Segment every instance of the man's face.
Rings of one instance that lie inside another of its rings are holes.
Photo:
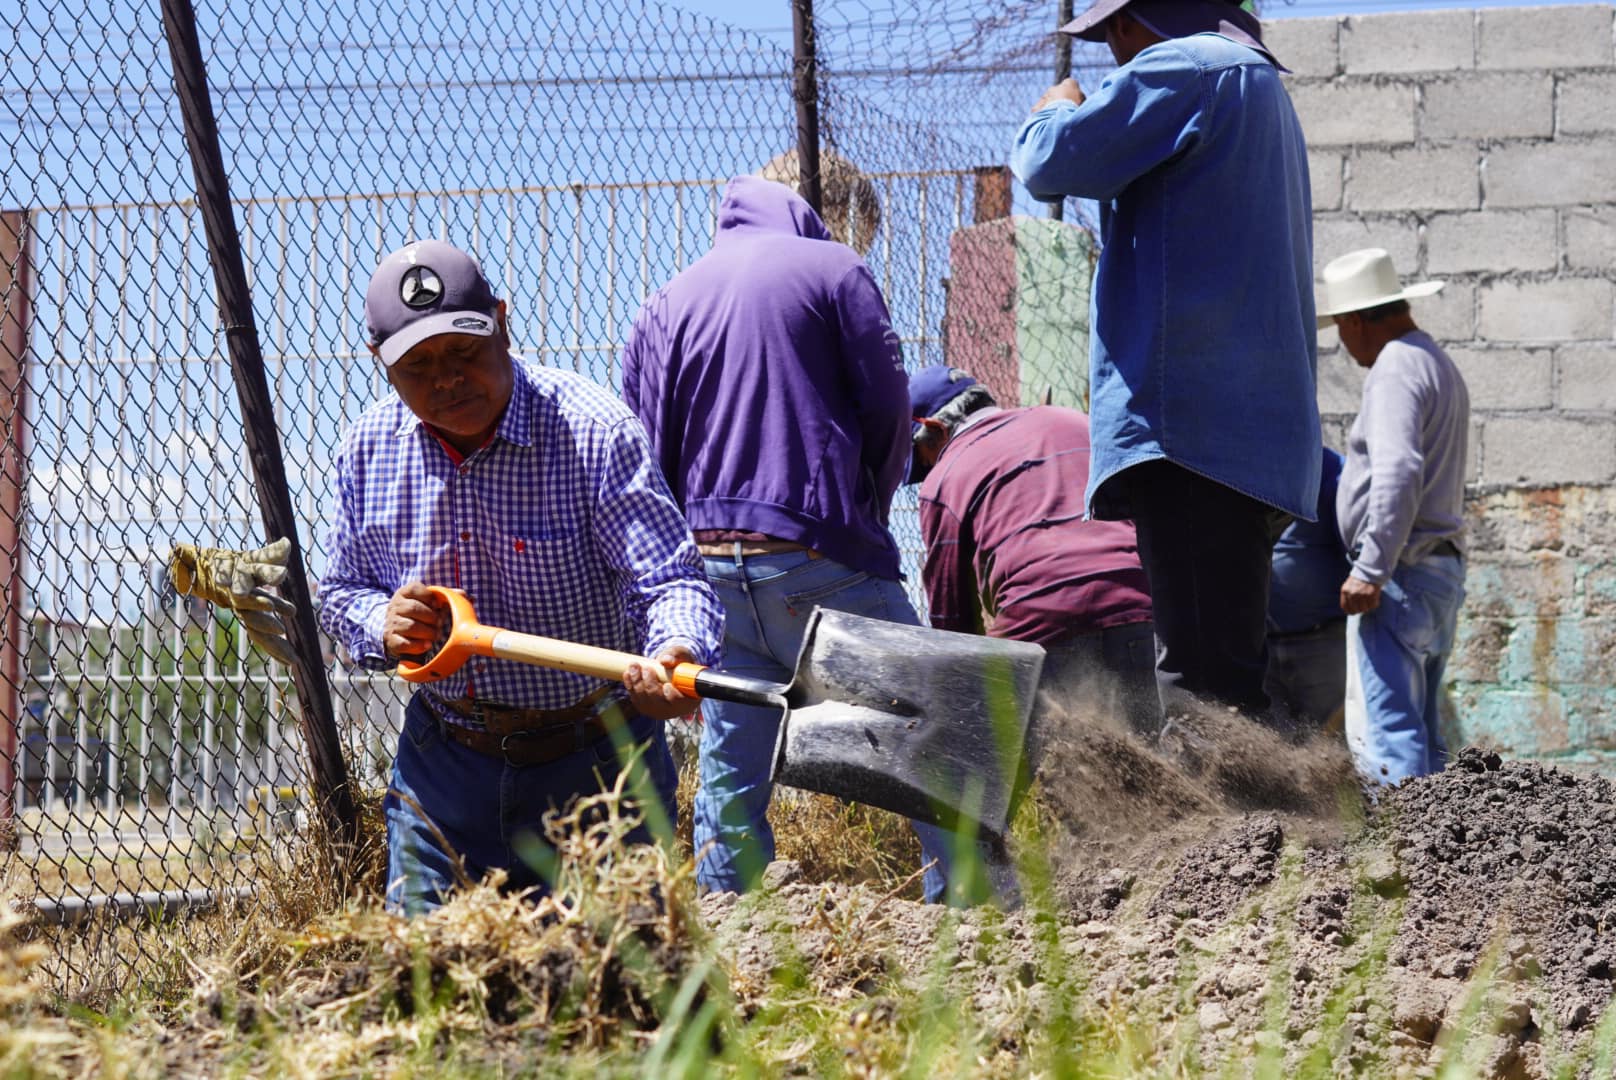
[[[480,446],[497,426],[510,399],[514,377],[508,349],[504,306],[501,302],[496,313],[498,331],[490,337],[460,334],[437,335],[416,345],[386,371],[388,379],[412,413],[444,434],[460,449],[467,450]]]
[[[1373,366],[1377,355],[1372,349],[1369,343],[1365,320],[1358,313],[1349,313],[1333,317],[1342,345],[1358,365],[1367,368]]]
[[[1104,25],[1107,44],[1118,66],[1126,65],[1147,47],[1160,39],[1127,14],[1119,12],[1108,18]]]

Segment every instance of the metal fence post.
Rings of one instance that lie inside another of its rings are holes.
[[[244,433],[267,537],[288,536],[294,544],[284,591],[297,610],[288,630],[296,660],[292,668],[318,812],[335,835],[351,842],[357,838],[357,813],[334,720],[329,687],[320,650],[296,520],[293,510],[233,210],[191,0],[162,0],[163,20],[205,228],[210,263],[216,280],[227,347],[242,410]]]
[[[794,61],[793,95],[796,108],[798,148],[798,191],[817,213],[822,213],[816,43],[816,35],[812,0],[792,0]]]
[[[1073,39],[1068,35],[1057,32],[1059,28],[1071,21],[1074,16],[1074,7],[1073,0],[1057,0],[1057,11],[1056,57],[1054,82],[1058,84],[1071,76],[1072,69]],[[1049,216],[1054,220],[1062,220],[1064,216],[1064,200],[1049,205]]]
[[[30,314],[29,306],[31,241],[27,211],[0,211],[0,850],[12,850],[18,838],[15,827],[19,750],[24,719],[23,593],[21,540],[24,509],[23,481],[26,452],[26,370]]]

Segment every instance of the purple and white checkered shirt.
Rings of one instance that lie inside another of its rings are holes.
[[[394,393],[367,410],[345,435],[336,463],[340,506],[326,546],[332,559],[319,588],[321,625],[365,668],[390,668],[381,639],[385,607],[396,590],[411,581],[462,588],[484,624],[651,656],[667,645],[685,643],[701,663],[716,663],[723,635],[723,607],[708,582],[689,531],[652,455],[642,426],[618,400],[579,375],[514,362],[513,393],[493,441],[459,462]],[[489,658],[475,658],[455,675],[433,685],[433,693],[444,700],[466,697],[525,708],[566,708],[601,685],[599,679]]]

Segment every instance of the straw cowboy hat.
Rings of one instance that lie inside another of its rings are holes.
[[[1430,296],[1440,291],[1446,283],[1442,281],[1427,281],[1403,287],[1389,254],[1384,249],[1372,248],[1352,252],[1335,259],[1324,267],[1316,292],[1318,328],[1333,326],[1333,316],[1367,309],[1398,301]]]

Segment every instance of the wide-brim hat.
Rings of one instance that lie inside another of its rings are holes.
[[[1368,309],[1401,300],[1408,300],[1434,295],[1444,287],[1445,282],[1434,280],[1403,286],[1388,251],[1372,248],[1352,252],[1334,259],[1324,267],[1316,291],[1317,324],[1320,329],[1333,325],[1333,316]]]
[[[1129,4],[1132,0],[1097,0],[1088,9],[1068,23],[1060,27],[1058,32],[1074,36],[1086,41],[1102,43],[1106,40],[1104,24],[1108,18]]]
[[[1088,9],[1066,24],[1058,28],[1058,32],[1074,36],[1086,41],[1102,43],[1106,40],[1104,25],[1107,19],[1129,5],[1135,0],[1095,0]],[[1204,18],[1206,11],[1198,12],[1194,9],[1205,7],[1216,11],[1220,6],[1240,11],[1240,0],[1216,0],[1206,4],[1152,5],[1165,10],[1155,13],[1167,17],[1164,21],[1174,24],[1157,27],[1157,31],[1169,37],[1179,36],[1183,33],[1217,29],[1216,25],[1181,27],[1177,25],[1187,15],[1193,19]],[[1254,19],[1247,19],[1243,28],[1260,44],[1260,27]],[[1174,9],[1179,6],[1190,8],[1188,12],[1175,13]]]

